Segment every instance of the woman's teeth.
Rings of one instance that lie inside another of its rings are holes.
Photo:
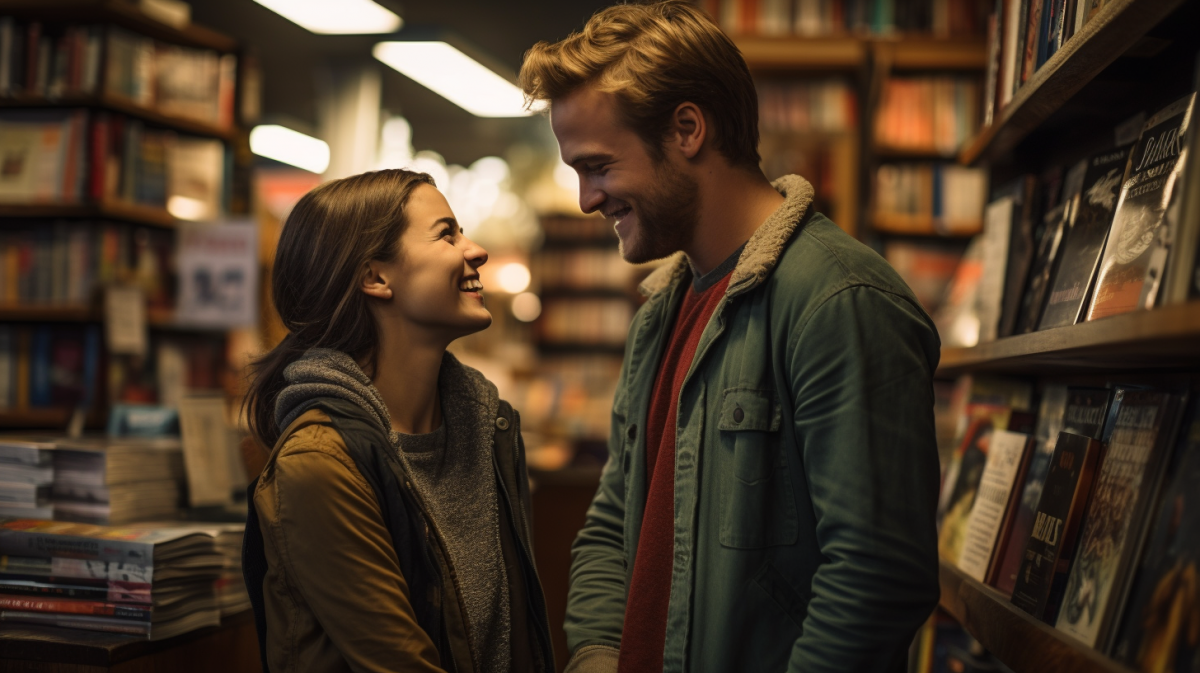
[[[483,284],[478,280],[467,280],[460,284],[460,291],[469,292],[481,291],[483,288]]]

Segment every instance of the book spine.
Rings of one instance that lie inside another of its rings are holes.
[[[106,602],[51,598],[29,598],[0,594],[0,609],[7,610],[40,612],[109,617],[146,622],[150,622],[153,610]]]
[[[136,541],[104,539],[0,528],[0,554],[15,556],[58,557],[88,560],[130,563],[149,567],[153,566],[153,545]]]
[[[149,635],[151,627],[149,623],[117,619],[68,615],[49,613],[5,610],[0,612],[0,621],[16,623],[27,623],[105,632],[120,633],[139,635]]]

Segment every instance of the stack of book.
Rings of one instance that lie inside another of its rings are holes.
[[[0,17],[0,96],[53,99],[102,93],[109,97],[168,114],[228,128],[232,125],[237,64],[235,55],[163,43],[111,26],[85,25],[61,25],[18,21],[11,17]]]
[[[961,444],[947,467],[942,503],[939,555],[972,577],[1011,597],[1012,604],[1082,643],[1140,669],[1158,652],[1174,652],[1186,634],[1155,615],[1166,616],[1182,602],[1196,600],[1197,590],[1190,582],[1200,561],[1196,532],[1200,506],[1191,495],[1200,465],[1200,402],[1188,399],[1187,390],[1139,385],[1087,388],[1051,383],[1045,387],[1032,432],[1026,423],[996,422],[996,412],[965,411]],[[963,386],[978,389],[984,380],[967,377]]]
[[[173,518],[179,513],[184,475],[183,459],[180,442],[175,438],[152,439],[132,438],[95,438],[67,439],[53,439],[54,479],[52,493],[56,519],[106,525],[119,525],[132,522]]]
[[[54,475],[54,469],[51,450],[54,446],[50,443],[0,438],[0,517],[47,519],[53,518],[53,507],[50,501],[50,493]]]
[[[977,284],[979,289],[951,288],[960,298],[972,297],[972,304],[961,308],[978,316],[978,341],[1054,328],[1184,301],[1200,294],[1200,275],[1196,275],[1200,236],[1200,222],[1182,217],[1183,200],[1194,197],[1184,183],[1198,179],[1194,159],[1188,158],[1196,96],[1193,92],[1153,114],[1135,129],[1127,143],[1105,149],[1065,169],[1053,167],[1041,175],[1025,175],[995,190],[985,210],[982,244],[983,274],[963,280]],[[974,346],[970,340],[945,345]]]
[[[221,614],[213,587],[224,566],[224,558],[216,549],[214,537],[204,531],[186,528],[115,528],[44,521],[11,519],[0,522],[0,622],[40,624],[147,636],[151,640],[166,638],[206,626],[218,626]]]

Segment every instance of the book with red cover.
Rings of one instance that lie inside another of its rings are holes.
[[[0,594],[0,610],[10,610],[110,617],[147,622],[151,621],[151,609],[142,607],[98,601],[57,598],[27,597],[4,594]]]

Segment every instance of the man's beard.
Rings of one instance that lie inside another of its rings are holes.
[[[622,240],[619,245],[620,254],[628,262],[638,264],[664,258],[686,248],[692,241],[698,218],[698,184],[689,176],[674,169],[664,160],[656,165],[655,179],[649,190],[637,200],[638,223],[627,248]]]

